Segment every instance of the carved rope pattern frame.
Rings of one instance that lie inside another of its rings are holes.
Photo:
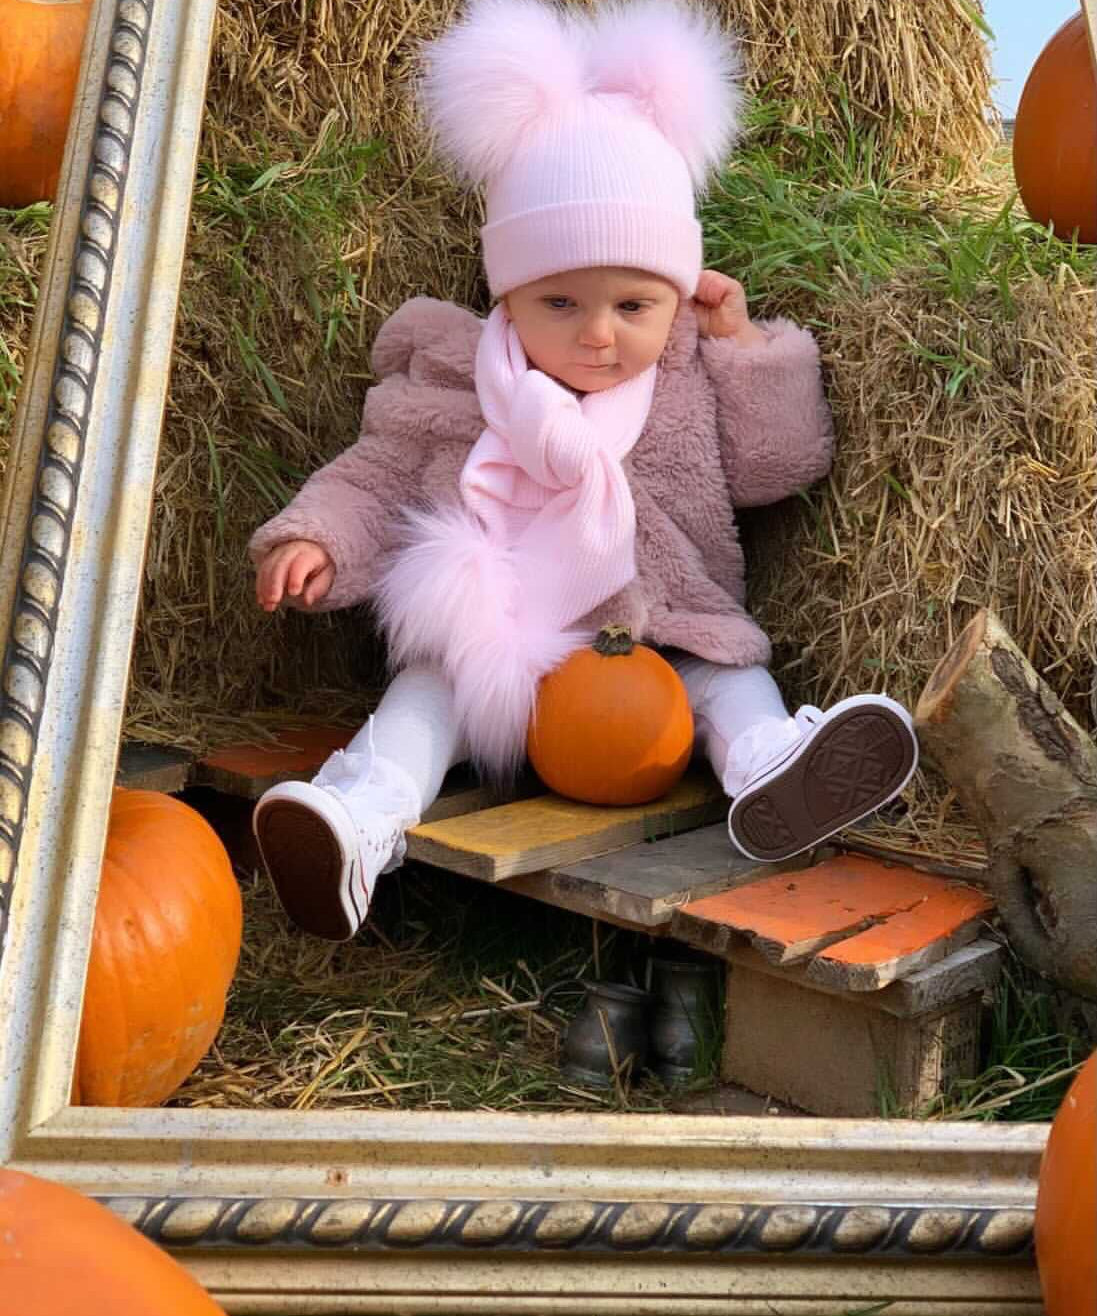
[[[125,1198],[99,1199],[153,1241],[172,1248],[225,1246],[375,1249],[395,1247],[560,1250],[591,1252],[695,1252],[752,1255],[779,1253],[982,1257],[1031,1255],[1034,1213],[1022,1210],[787,1204],[493,1200],[206,1198]]]
[[[15,1060],[0,1077],[0,1159],[80,1187],[198,1269],[210,1256],[229,1281],[255,1257],[269,1268],[250,1290],[279,1301],[263,1310],[377,1310],[370,1270],[353,1265],[356,1253],[420,1256],[446,1270],[446,1253],[464,1252],[464,1260],[559,1256],[594,1284],[628,1284],[630,1258],[714,1256],[774,1258],[774,1304],[796,1286],[781,1273],[781,1257],[875,1259],[874,1274],[893,1273],[919,1257],[945,1260],[955,1291],[967,1293],[970,1274],[991,1279],[1013,1313],[1014,1288],[1027,1279],[1032,1235],[1031,1187],[1040,1141],[1033,1131],[911,1129],[901,1139],[853,1121],[847,1129],[801,1120],[727,1138],[726,1155],[714,1162],[713,1149],[725,1135],[709,1120],[650,1123],[609,1115],[581,1127],[547,1116],[528,1122],[484,1113],[475,1124],[444,1114],[369,1116],[370,1154],[363,1157],[360,1127],[314,1114],[265,1118],[251,1112],[138,1111],[78,1111],[64,1105],[61,1051],[59,1016],[77,1017],[81,999],[72,931],[38,904],[30,932],[0,970],[20,960],[34,969],[43,1009],[0,1021],[0,1052]],[[168,8],[143,0],[99,0],[99,38],[109,33],[98,102],[87,106],[81,160],[89,160],[69,271],[52,282],[54,338],[41,352],[42,376],[52,369],[48,398],[34,414],[46,434],[20,497],[26,524],[17,579],[3,577],[9,630],[0,693],[0,952],[2,956],[33,771],[35,796],[59,764],[35,766],[40,729],[67,568],[73,598],[70,539],[83,474],[85,507],[93,480],[83,465],[91,396],[109,372],[99,360],[108,303],[116,313],[125,300],[126,262],[110,299],[126,186],[139,195],[143,174],[131,165],[134,121],[161,115],[174,134],[192,112],[199,77],[192,49],[184,96],[174,80],[180,40],[148,42],[151,18],[168,27]],[[305,1293],[297,1305],[280,1295],[305,1262],[324,1275],[333,1256],[354,1269],[334,1307],[320,1307]],[[88,854],[68,864],[52,832],[48,878],[71,894],[70,910],[90,888]],[[330,1165],[346,1164],[388,1197],[325,1197],[324,1186],[338,1184]],[[385,1311],[423,1311],[418,1276],[383,1298]],[[657,1201],[670,1168],[693,1202]],[[433,1165],[445,1165],[446,1200],[428,1196]],[[146,57],[155,71],[145,79],[176,114],[141,93]],[[880,1204],[880,1176],[893,1185],[898,1206]],[[737,1180],[747,1201],[714,1201]],[[475,1310],[496,1310],[489,1278]],[[603,1198],[587,1201],[594,1166]],[[273,1168],[271,1196],[253,1195]],[[590,1310],[578,1289],[567,1310]],[[101,736],[94,771],[108,766]],[[15,918],[31,923],[21,892]],[[548,1167],[554,1199],[540,1196]],[[718,1280],[720,1310],[747,1310],[727,1303]],[[603,1280],[607,1255],[616,1263],[612,1278]]]
[[[46,429],[4,659],[0,707],[0,958],[4,951],[18,852],[69,550],[73,511],[79,490],[89,408],[100,353],[103,323],[111,289],[115,240],[124,197],[137,103],[141,85],[152,0],[120,0],[116,13],[76,249],[50,395]]]

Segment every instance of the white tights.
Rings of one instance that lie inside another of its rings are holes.
[[[467,757],[467,750],[458,725],[451,686],[441,670],[430,666],[414,666],[402,670],[387,688],[370,722],[358,732],[347,748],[348,753],[369,754],[371,746],[373,755],[399,764],[411,778],[419,792],[422,812],[436,800],[447,771]]]
[[[744,763],[736,763],[729,750],[735,741],[750,742],[750,759],[791,735],[791,721],[779,691],[768,671],[760,666],[741,668],[723,666],[684,653],[667,655],[683,681],[694,714],[697,751],[704,753],[729,794],[737,793],[745,776]],[[402,670],[387,688],[369,724],[357,733],[347,752],[366,754],[371,738],[374,755],[400,765],[419,789],[422,811],[435,801],[447,771],[468,756],[457,721],[451,687],[440,668],[417,666]]]

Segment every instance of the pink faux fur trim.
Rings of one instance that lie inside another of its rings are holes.
[[[453,683],[457,711],[475,766],[496,781],[514,777],[525,758],[528,727],[540,678],[593,637],[586,631],[551,629],[528,614],[520,590],[514,550],[490,542],[477,518],[458,505],[424,511],[404,509],[404,538],[379,581],[374,596],[395,667],[422,660],[441,664]]]

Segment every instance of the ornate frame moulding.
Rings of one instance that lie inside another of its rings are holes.
[[[1031,1249],[1032,1217],[1044,1126],[690,1117],[81,1109],[68,1106],[93,916],[141,579],[212,30],[214,0],[99,0],[94,9],[0,512],[0,1161],[90,1192],[178,1256],[231,1313],[629,1313],[821,1316],[889,1300],[888,1316],[1039,1316],[1040,1302]]]

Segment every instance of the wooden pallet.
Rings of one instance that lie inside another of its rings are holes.
[[[724,821],[716,824],[651,842],[636,843],[618,851],[569,864],[502,880],[499,885],[504,889],[628,929],[655,932],[667,932],[676,910],[692,901],[752,881],[774,870],[738,856],[730,845]],[[807,859],[788,866],[801,867]]]
[[[860,1116],[913,1108],[940,1093],[948,1082],[975,1073],[982,994],[995,980],[1003,954],[997,942],[976,940],[993,908],[989,898],[971,886],[901,862],[848,853],[832,845],[780,865],[758,864],[737,854],[726,834],[726,799],[710,771],[694,770],[662,801],[627,809],[579,805],[546,792],[530,774],[505,799],[462,770],[454,771],[423,820],[408,836],[408,857],[617,926],[668,937],[723,958],[728,966],[722,1075],[727,1082],[821,1115]],[[280,730],[280,744],[231,746],[197,763],[156,746],[126,747],[119,766],[119,782],[170,790],[186,784],[211,786],[239,863],[258,864],[250,827],[251,802],[276,781],[308,779],[332,751],[348,743],[350,730],[297,724]]]
[[[994,910],[993,902],[983,891],[963,883],[921,873],[909,867],[851,854],[840,854],[795,875],[769,873],[748,887],[698,900],[677,911],[671,924],[675,937],[718,955],[748,944],[773,966],[804,965],[811,979],[848,991],[873,991],[923,968],[977,938],[983,920]]]
[[[911,1111],[940,1094],[953,1080],[972,1077],[977,1069],[982,994],[994,981],[1001,965],[1001,947],[994,941],[977,940],[993,910],[993,901],[977,888],[864,856],[843,853],[796,873],[766,874],[748,885],[687,904],[672,914],[670,935],[722,957],[728,962],[722,1075],[727,1081],[772,1095],[819,1115],[860,1116]]]
[[[688,774],[668,795],[651,804],[624,808],[601,807],[577,803],[549,793],[420,825],[408,833],[408,857],[488,882],[554,869],[643,842],[693,829],[723,816],[728,805],[712,773],[697,771]]]

